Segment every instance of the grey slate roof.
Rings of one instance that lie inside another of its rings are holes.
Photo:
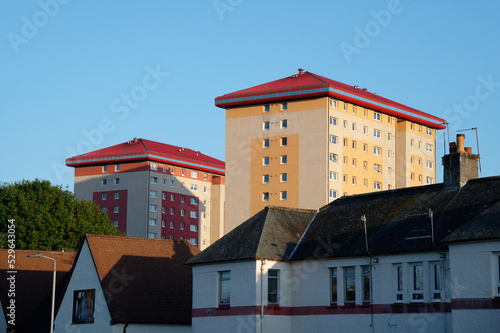
[[[316,212],[313,210],[308,210],[268,206],[234,229],[192,259],[188,261],[188,264],[196,264],[227,261],[233,261],[263,258],[281,260],[288,258],[313,218]]]

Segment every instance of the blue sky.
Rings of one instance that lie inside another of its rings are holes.
[[[295,74],[299,68],[348,84],[361,86],[380,95],[448,120],[452,140],[457,130],[478,127],[482,170],[481,177],[498,175],[499,155],[495,137],[500,119],[500,1],[362,1],[355,2],[323,0],[311,1],[210,0],[205,1],[115,1],[41,0],[37,1],[3,1],[0,12],[0,83],[0,130],[1,148],[0,181],[9,182],[24,179],[48,179],[53,183],[73,188],[73,169],[63,165],[67,157],[117,144],[138,137],[190,148],[223,160],[225,149],[225,129],[224,110],[214,107],[214,100],[217,96]],[[443,155],[443,131],[439,131],[437,159]],[[466,145],[476,147],[475,132],[467,132]],[[437,172],[439,182],[443,179],[440,166]]]

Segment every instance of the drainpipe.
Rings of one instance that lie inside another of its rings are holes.
[[[261,302],[260,324],[260,332],[263,333],[263,325],[264,311],[263,292],[263,286],[264,272],[264,268],[267,260],[265,259],[261,260]]]

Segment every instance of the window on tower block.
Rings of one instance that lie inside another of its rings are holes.
[[[268,121],[264,121],[263,124],[263,130],[269,130],[270,126],[270,122]]]
[[[286,111],[287,109],[287,103],[285,102],[286,103],[281,103],[281,109],[282,111]]]
[[[270,111],[270,106],[268,105],[264,105],[264,112],[266,112],[266,113]]]
[[[281,191],[280,194],[280,199],[283,200],[287,200],[287,191]]]
[[[280,181],[283,182],[287,182],[287,173],[282,173],[280,176]]]
[[[263,148],[269,148],[269,139],[263,139]]]
[[[282,121],[281,119],[280,127],[283,129],[287,128],[287,119],[283,119]]]
[[[267,174],[265,175],[263,175],[263,184],[268,184],[269,182],[269,175]]]
[[[198,216],[196,211],[190,211],[190,217],[193,218],[197,218]]]
[[[269,164],[269,157],[263,157],[263,164],[264,166],[268,166]]]
[[[287,137],[282,137],[280,142],[281,144],[281,146],[287,146]]]
[[[119,192],[115,192],[114,195],[114,199],[119,199],[119,195],[120,193]]]
[[[102,184],[101,182],[102,186],[106,186],[107,184],[107,179],[102,179]]]
[[[102,168],[102,172],[105,173],[107,172],[107,166],[103,166]]]
[[[281,158],[281,164],[287,164],[287,155],[282,155]]]
[[[101,201],[102,200],[106,200],[107,196],[107,194],[106,193],[102,193]]]
[[[337,126],[337,118],[331,117],[329,119],[329,124],[335,126]]]
[[[329,142],[333,144],[337,144],[337,136],[334,135],[330,135],[329,138]]]
[[[380,113],[378,113],[374,112],[374,120],[379,121],[381,121],[381,117]]]
[[[74,291],[73,302],[73,316],[72,321],[74,324],[85,323],[94,323],[95,293],[95,289],[91,289],[89,290],[80,290]]]
[[[269,192],[264,192],[263,195],[263,201],[265,202],[269,201]]]

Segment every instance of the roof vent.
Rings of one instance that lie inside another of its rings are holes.
[[[304,70],[305,69],[299,68],[298,71],[299,71],[299,75],[303,74]]]
[[[367,91],[369,89],[365,88],[362,88],[363,91]]]
[[[359,90],[361,88],[359,86],[355,85],[354,88],[355,90]]]

